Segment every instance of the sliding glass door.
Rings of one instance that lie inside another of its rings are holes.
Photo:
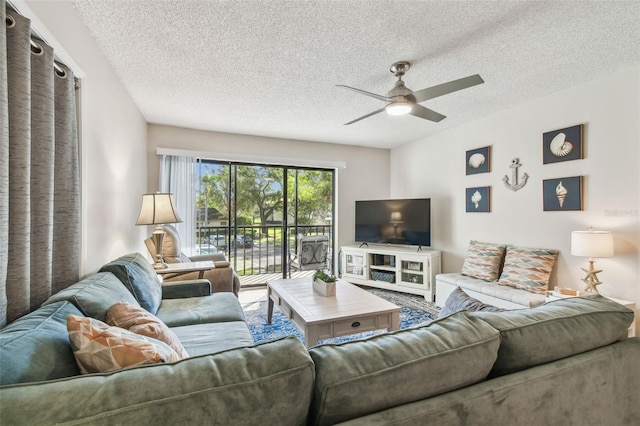
[[[299,168],[295,167],[208,161],[202,160],[198,166],[198,184],[196,202],[196,234],[197,250],[200,254],[219,252],[225,253],[244,283],[263,283],[267,278],[278,276],[287,277],[291,272],[290,263],[291,255],[295,250],[300,237],[308,235],[328,235],[330,248],[334,239],[333,217],[334,211],[334,170]],[[328,267],[332,266],[331,249]]]

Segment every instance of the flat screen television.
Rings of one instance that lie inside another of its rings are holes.
[[[424,246],[431,246],[431,234],[430,199],[426,198],[416,199],[368,200],[356,201],[355,212],[355,241],[362,243],[392,244]]]

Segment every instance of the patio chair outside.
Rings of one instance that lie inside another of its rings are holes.
[[[327,266],[327,258],[329,241],[329,237],[325,235],[319,235],[317,236],[313,236],[303,237],[298,240],[298,246],[295,254],[291,256],[289,264],[291,268],[298,270],[313,270],[322,269]]]

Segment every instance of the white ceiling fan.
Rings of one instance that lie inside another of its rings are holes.
[[[410,114],[416,117],[436,122],[443,120],[446,116],[418,104],[419,103],[444,95],[480,84],[484,83],[484,80],[477,74],[424,89],[415,92],[405,86],[402,76],[410,69],[410,63],[405,61],[400,61],[391,65],[390,70],[398,79],[391,90],[385,96],[344,85],[337,85],[337,87],[343,87],[356,92],[385,102],[386,106],[349,122],[344,125],[349,125],[384,111],[391,115],[399,115]]]

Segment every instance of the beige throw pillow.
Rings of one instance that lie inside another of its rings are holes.
[[[180,357],[173,349],[163,342],[116,327],[112,327],[98,320],[88,317],[83,317],[70,314],[67,318],[67,328],[72,349],[77,363],[82,374],[113,372],[124,368],[142,365],[179,361]]]
[[[107,311],[106,320],[107,324],[125,329],[137,334],[153,338],[161,341],[169,345],[179,355],[181,359],[189,357],[189,355],[174,332],[165,324],[155,316],[146,310],[123,300],[112,305]]]

